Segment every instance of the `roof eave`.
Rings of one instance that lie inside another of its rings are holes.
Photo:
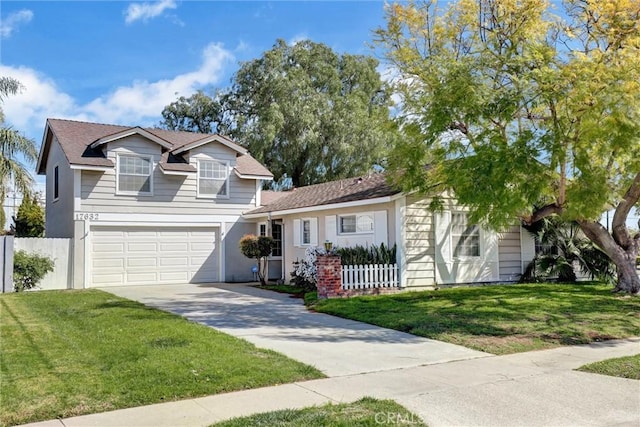
[[[49,131],[53,132],[50,128],[49,120],[47,119],[45,128],[40,149],[38,158],[36,166],[36,171],[38,175],[46,175],[46,157],[48,157],[48,151],[49,147],[47,143],[47,138]],[[45,152],[47,153],[45,156]]]
[[[133,127],[117,133],[103,137],[93,142],[90,146],[90,148],[94,149],[102,145],[137,134],[142,136],[150,140],[167,149],[174,147],[171,143],[144,129],[139,127]]]
[[[273,176],[265,175],[245,174],[240,173],[237,169],[234,168],[234,171],[237,176],[242,179],[253,180],[260,180],[271,181],[273,180]]]
[[[271,214],[271,216],[280,216],[293,214],[335,209],[342,209],[350,207],[355,207],[371,205],[391,202],[403,196],[401,192],[387,196],[369,199],[359,200],[347,202],[343,202],[328,204],[324,204],[298,208],[288,209],[269,211],[251,214],[252,213],[244,213],[243,217],[250,219],[263,217]]]
[[[218,135],[212,135],[196,141],[195,141],[172,150],[172,154],[177,155],[191,150],[207,144],[213,142],[217,142],[241,154],[248,154],[247,150],[235,144],[233,144]]]

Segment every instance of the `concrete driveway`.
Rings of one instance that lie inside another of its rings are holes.
[[[105,291],[183,316],[193,321],[210,326],[234,336],[245,339],[260,347],[274,350],[300,361],[314,366],[330,377],[334,377],[406,368],[485,357],[489,354],[459,346],[416,336],[359,322],[307,311],[300,299],[292,298],[288,295],[257,289],[248,285],[230,284],[204,285],[185,284],[177,285],[115,287],[104,289]]]

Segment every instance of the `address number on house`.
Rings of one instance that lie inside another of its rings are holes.
[[[75,220],[94,221],[96,221],[100,219],[99,217],[100,213],[75,213]]]

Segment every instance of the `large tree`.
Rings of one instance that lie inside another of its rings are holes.
[[[34,141],[23,136],[16,130],[11,127],[6,125],[1,105],[0,108],[0,203],[4,203],[7,190],[13,185],[14,190],[17,190],[27,197],[30,196],[33,183],[33,179],[23,162],[33,163],[37,157],[37,150]],[[0,77],[0,105],[6,97],[16,94],[24,88],[19,81],[9,77]],[[4,227],[5,219],[4,205],[0,209],[0,228]]]
[[[378,61],[371,57],[336,53],[324,44],[303,41],[290,46],[280,39],[272,48],[257,59],[243,63],[234,77],[230,88],[211,97],[201,93],[188,98],[183,98],[164,108],[164,124],[166,128],[199,131],[217,131],[229,135],[248,148],[252,155],[265,164],[273,173],[276,181],[288,177],[294,186],[307,185],[364,173],[384,160],[387,145],[395,134],[390,119],[390,95],[377,70]]]
[[[634,266],[640,244],[640,234],[631,235],[626,225],[628,214],[640,198],[640,15],[638,0],[568,0],[555,7],[545,0],[457,0],[442,6],[436,2],[393,4],[387,8],[387,26],[376,31],[377,42],[398,71],[396,90],[403,96],[403,126],[408,138],[397,144],[389,161],[394,179],[405,189],[436,195],[445,190],[453,190],[461,203],[469,207],[474,220],[498,229],[518,217],[529,224],[551,215],[578,222],[584,233],[616,263],[618,278],[615,290],[639,294],[640,280]],[[615,208],[611,234],[598,222],[604,211]]]

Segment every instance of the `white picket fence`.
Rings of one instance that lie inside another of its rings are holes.
[[[346,290],[355,289],[382,288],[390,288],[399,286],[398,269],[396,264],[385,264],[383,265],[358,265],[342,266],[342,289]]]

